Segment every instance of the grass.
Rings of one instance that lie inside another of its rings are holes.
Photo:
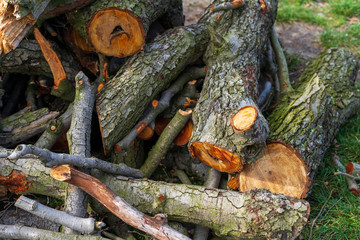
[[[305,228],[302,234],[302,239],[360,239],[360,197],[354,195],[348,190],[346,181],[344,177],[333,175],[338,170],[329,163],[332,153],[336,152],[345,166],[348,161],[358,162],[360,159],[360,141],[358,138],[360,135],[360,113],[352,118],[344,126],[340,128],[339,132],[336,138],[337,142],[336,146],[329,150],[323,165],[319,167],[319,171],[314,181],[313,189],[308,200],[311,205],[311,212],[308,224]]]
[[[360,0],[329,0],[320,2],[309,0],[281,0],[279,4],[277,21],[291,23],[299,21],[323,27],[324,30],[319,39],[321,43],[324,47],[343,47],[348,49],[353,52],[353,54],[360,58]]]

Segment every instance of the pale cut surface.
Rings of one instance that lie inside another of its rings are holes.
[[[145,42],[145,31],[141,19],[133,15],[130,11],[116,8],[107,8],[97,12],[90,21],[88,25],[88,38],[93,47],[99,52],[105,55],[110,56],[120,57],[120,58],[132,55],[141,50]]]
[[[253,125],[257,117],[257,110],[255,107],[251,106],[246,106],[242,108],[241,108],[237,113],[233,115],[230,122],[234,130],[240,132],[246,131],[248,129]]]
[[[251,164],[245,165],[243,170],[239,175],[239,190],[243,192],[254,189],[259,189],[264,188],[274,193],[280,193],[289,196],[299,198],[305,198],[308,190],[308,171],[300,155],[295,152],[292,148],[280,143],[270,143],[263,151],[262,155],[258,160]]]

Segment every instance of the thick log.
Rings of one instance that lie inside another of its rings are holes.
[[[360,104],[360,92],[354,87],[358,65],[356,58],[343,49],[330,49],[323,52],[310,63],[298,81],[297,85],[279,100],[280,102],[268,118],[271,132],[269,142],[260,159],[253,163],[246,166],[238,176],[239,190],[244,191],[257,188],[265,188],[271,191],[299,198],[307,197],[313,179],[326,151],[332,143],[339,126],[345,122],[350,116],[358,111]]]
[[[262,9],[260,1],[244,1],[240,7],[213,13],[209,7],[201,21],[206,23],[210,30],[211,40],[208,48],[203,58],[208,68],[202,91],[193,115],[194,129],[189,145],[191,155],[198,158],[208,165],[220,171],[232,173],[242,170],[244,164],[254,161],[258,158],[265,144],[269,131],[268,125],[257,105],[257,87],[260,74],[260,58],[265,49],[269,34],[276,17],[277,1],[271,1],[267,3],[266,10]],[[217,7],[222,2],[215,0],[210,7]]]
[[[175,79],[187,65],[191,63],[201,56],[205,49],[209,36],[206,27],[202,25],[196,25],[187,27],[181,27],[170,30],[158,37],[144,48],[144,53],[139,53],[129,59],[114,77],[107,82],[98,95],[97,102],[97,109],[105,152],[109,151],[113,145],[127,135],[150,103],[160,92],[168,87],[171,81]]]
[[[20,142],[30,138],[38,134],[43,132],[46,128],[49,121],[55,119],[59,114],[59,112],[50,112],[47,108],[43,108],[35,111],[27,112],[21,111],[10,116],[0,121],[0,145],[4,147],[13,146]]]
[[[170,4],[168,0],[143,0],[135,1],[127,0],[123,1],[113,0],[108,1],[97,1],[89,6],[77,11],[68,14],[68,20],[80,34],[84,38],[100,53],[109,56],[124,57],[133,55],[142,49],[145,43],[145,37],[151,23],[164,14],[169,10]]]
[[[262,190],[258,190],[245,193],[215,189],[209,189],[200,186],[177,184],[172,184],[147,180],[136,180],[129,178],[115,177],[98,172],[93,174],[131,205],[141,211],[151,214],[166,213],[169,220],[189,222],[202,225],[215,230],[216,234],[224,238],[228,237],[233,238],[254,238],[293,239],[299,235],[309,216],[310,205],[306,202],[279,194],[275,194]],[[9,175],[14,167],[25,174],[27,180],[32,180],[31,186],[25,193],[32,192],[64,199],[66,194],[67,184],[53,179],[49,175],[49,169],[44,167],[38,160],[20,159],[13,162],[5,161],[0,161],[0,175]]]

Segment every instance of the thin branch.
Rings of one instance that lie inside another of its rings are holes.
[[[2,238],[9,239],[18,239],[37,240],[41,239],[62,240],[106,240],[107,238],[100,237],[98,236],[91,236],[87,235],[83,236],[79,235],[73,235],[57,232],[45,230],[18,225],[0,225],[0,237]]]
[[[293,90],[289,79],[289,74],[286,59],[277,35],[273,26],[270,36],[272,47],[275,53],[275,57],[278,65],[278,75],[280,84],[281,92],[284,93]]]
[[[75,185],[85,191],[92,196],[118,217],[126,223],[143,231],[160,240],[166,239],[189,240],[189,238],[181,234],[168,226],[167,220],[160,216],[151,217],[144,214],[139,211],[126,202],[112,191],[112,190],[96,178],[79,171],[68,166],[60,166],[54,169],[51,169],[51,176],[57,180],[66,182]]]
[[[147,158],[144,163],[140,169],[143,173],[145,177],[150,177],[155,170],[158,166],[162,158],[166,153],[171,144],[176,137],[181,131],[191,116],[192,111],[190,109],[186,111],[179,110],[174,117],[166,127],[160,136],[157,142],[149,153]]]
[[[138,169],[134,169],[129,167],[122,163],[116,164],[111,163],[95,158],[88,158],[75,155],[67,154],[61,154],[55,153],[45,149],[41,149],[36,147],[32,145],[27,145],[21,144],[16,147],[10,156],[8,156],[8,160],[16,160],[25,155],[30,154],[37,156],[48,167],[53,167],[65,164],[68,164],[87,169],[95,168],[100,170],[111,174],[129,176],[137,178],[142,178],[142,172]]]
[[[130,131],[128,135],[115,145],[116,149],[120,150],[129,148],[131,144],[136,137],[140,133],[139,129],[143,130],[148,125],[155,120],[156,117],[167,108],[170,106],[170,101],[175,94],[179,92],[183,88],[184,84],[191,80],[197,79],[205,76],[205,68],[192,67],[185,70],[183,74],[176,80],[172,86],[163,92],[160,99],[157,104],[153,106],[152,110]]]
[[[83,234],[86,233],[90,233],[94,232],[96,228],[105,226],[105,224],[101,222],[95,222],[95,219],[91,218],[82,218],[74,216],[65,212],[53,209],[24,196],[20,196],[16,202],[15,201],[15,206],[35,215],[47,220],[57,223],[75,230]]]
[[[356,182],[355,180],[360,178],[357,178],[352,175],[348,174],[344,172],[338,172],[334,174],[337,175],[344,175],[347,181],[348,189],[353,193],[358,195],[360,192],[359,186]],[[337,155],[335,155],[331,158],[332,164],[340,168],[342,171],[346,171],[346,169],[340,161],[339,156]]]

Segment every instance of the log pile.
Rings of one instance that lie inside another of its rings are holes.
[[[87,201],[100,218],[117,219],[157,239],[206,239],[209,233],[224,239],[296,239],[309,218],[310,206],[305,199],[310,192],[314,176],[339,127],[360,107],[360,94],[354,85],[359,62],[350,53],[342,49],[326,49],[309,63],[302,75],[293,86],[289,83],[286,61],[273,27],[276,17],[278,1],[250,0],[213,0],[197,24],[185,27],[181,0],[100,1],[82,0],[58,0],[24,1],[0,0],[0,69],[2,73],[0,81],[0,198],[9,196],[8,192],[43,195],[64,201],[64,211],[56,211],[25,197],[18,198],[17,205],[29,212],[63,225],[64,234],[26,227],[0,225],[0,238],[21,238],[36,239],[43,235],[55,239],[103,239],[129,236],[128,230],[120,230],[116,221],[108,221],[110,232],[100,229],[105,225],[88,216]],[[174,227],[174,221],[187,223],[184,232]],[[82,233],[90,235],[94,232],[102,233],[104,237],[76,235]],[[197,181],[203,182],[204,186],[190,185]],[[72,222],[64,222],[64,218],[71,215]]]

